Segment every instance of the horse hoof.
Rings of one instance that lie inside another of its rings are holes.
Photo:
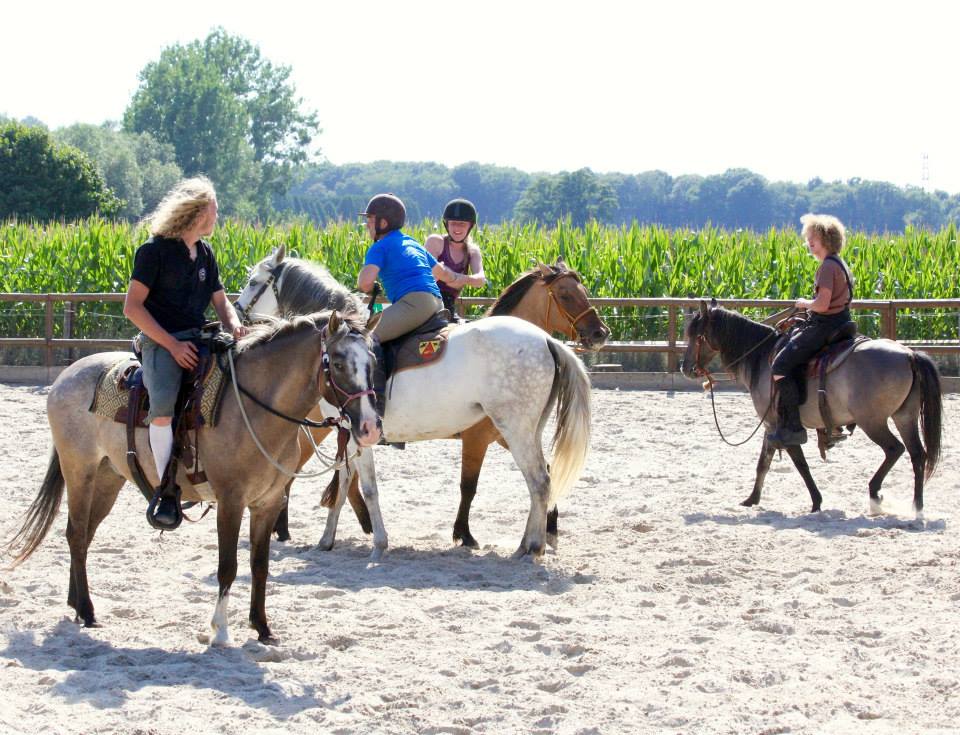
[[[546,542],[555,552],[558,548],[558,535],[548,533],[546,536]]]
[[[870,515],[879,515],[883,512],[881,503],[883,498],[878,496],[877,498],[870,498],[869,505],[869,511]]]
[[[333,541],[329,543],[325,542],[321,539],[317,544],[316,548],[321,551],[331,551],[334,545]]]
[[[268,631],[268,632],[258,635],[258,640],[261,644],[272,646],[276,646],[280,644],[280,640],[278,638]]]
[[[462,546],[467,548],[474,549],[479,549],[479,544],[472,535],[465,535],[467,536],[455,537],[454,540],[455,542],[459,541]]]
[[[277,541],[280,542],[285,542],[290,541],[291,537],[289,533],[283,534],[278,533],[277,536]]]
[[[379,547],[374,547],[369,557],[369,561],[374,562],[380,562],[383,558],[385,550]]]
[[[742,506],[747,507],[751,507],[757,505],[758,501],[751,498],[747,498],[739,504]]]

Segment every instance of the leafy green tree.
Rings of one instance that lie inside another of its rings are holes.
[[[120,206],[120,202],[107,186],[91,160],[81,151],[71,146],[57,143],[46,129],[39,127],[30,127],[16,123],[0,124],[0,181],[4,182],[0,190],[0,219],[17,217],[41,220],[82,218],[98,212],[106,216],[112,216]]]
[[[294,181],[294,169],[310,158],[308,147],[319,128],[315,113],[301,111],[302,102],[289,80],[291,67],[277,66],[262,58],[258,48],[245,39],[230,35],[218,27],[205,40],[166,48],[158,61],[149,63],[140,73],[140,85],[124,115],[124,129],[135,133],[150,132],[158,141],[174,145],[178,164],[187,176],[205,172],[217,185],[225,212],[249,216],[269,215],[273,198],[285,194]]]

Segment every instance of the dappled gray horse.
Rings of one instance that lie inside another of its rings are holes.
[[[914,474],[914,508],[919,517],[922,513],[924,480],[930,477],[938,463],[941,446],[942,407],[939,376],[935,365],[927,355],[886,339],[864,341],[829,375],[826,398],[837,426],[855,424],[884,451],[885,459],[869,482],[869,496],[872,512],[879,512],[881,498],[880,491],[883,480],[906,448],[911,458]],[[770,358],[779,333],[771,327],[715,305],[715,301],[709,306],[701,301],[699,311],[690,316],[686,329],[687,345],[681,369],[686,378],[702,375],[715,355],[719,355],[720,361],[750,393],[756,412],[770,428],[773,424],[775,412],[771,410]],[[822,498],[812,477],[800,446],[787,446],[786,450],[805,482],[811,496],[813,512],[820,510]],[[764,479],[769,469],[775,449],[765,438],[758,463],[753,491],[742,504],[748,506],[759,503]],[[807,400],[801,407],[801,419],[806,428],[824,428],[817,401],[818,378],[809,378]],[[889,430],[888,418],[893,419],[903,443]]]

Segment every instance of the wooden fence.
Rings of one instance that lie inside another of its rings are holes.
[[[46,294],[0,293],[0,302],[26,302],[43,303],[45,310],[44,336],[33,337],[0,338],[0,347],[41,348],[45,353],[44,366],[54,365],[54,351],[58,349],[91,348],[125,349],[130,343],[125,339],[74,339],[70,337],[74,304],[84,302],[123,302],[125,293],[52,293]],[[661,353],[667,355],[669,372],[677,371],[679,360],[686,346],[679,331],[679,318],[682,311],[697,308],[701,300],[686,298],[595,298],[590,301],[602,314],[607,310],[629,308],[643,309],[658,308],[667,312],[667,332],[665,341],[610,342],[603,347],[602,352],[637,353]],[[856,300],[851,303],[851,310],[879,313],[880,336],[897,339],[897,315],[900,310],[950,309],[960,311],[960,299],[910,299],[906,300]],[[720,300],[721,305],[730,309],[759,308],[774,312],[793,305],[793,300],[745,299]],[[909,341],[910,346],[934,354],[960,355],[960,340]],[[54,338],[56,304],[64,304],[64,338]],[[488,306],[494,302],[493,298],[463,297],[464,306]]]

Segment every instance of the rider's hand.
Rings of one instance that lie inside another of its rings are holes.
[[[179,366],[186,369],[190,369],[196,367],[198,363],[197,350],[196,346],[192,342],[186,341],[177,341],[169,350],[172,355]]]
[[[233,329],[232,336],[238,340],[249,333],[249,331],[247,327],[243,325],[238,325]]]

